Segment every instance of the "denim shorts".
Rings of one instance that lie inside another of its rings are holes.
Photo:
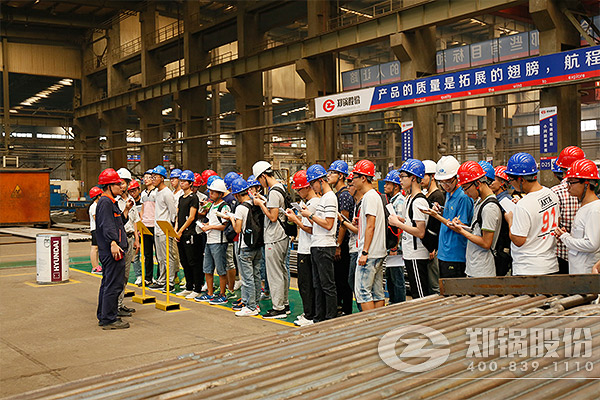
[[[385,294],[383,284],[383,264],[384,258],[375,258],[373,259],[367,259],[366,265],[359,265],[357,263],[355,275],[355,291],[356,301],[359,303],[363,303],[373,301],[380,301],[385,300]]]
[[[226,268],[227,264],[227,251],[228,243],[217,243],[215,244],[207,244],[205,248],[204,262],[203,267],[203,272],[206,274],[213,274],[216,267],[217,274],[220,276],[224,276],[227,272]]]

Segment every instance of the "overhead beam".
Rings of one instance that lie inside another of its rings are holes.
[[[125,106],[140,101],[144,101],[200,86],[215,84],[231,78],[245,75],[250,73],[272,69],[295,63],[299,59],[312,57],[335,52],[369,43],[388,39],[390,35],[405,31],[410,31],[423,27],[447,24],[473,16],[524,3],[527,0],[436,0],[393,13],[376,17],[358,24],[332,31],[301,41],[291,43],[264,50],[258,53],[213,66],[198,72],[178,77],[82,106],[76,109],[75,116],[80,117],[96,114],[102,111]]]
[[[35,10],[28,10],[25,12],[18,9],[14,9],[7,7],[2,7],[2,20],[3,24],[11,23],[34,24],[49,26],[53,26],[68,27],[82,29],[91,29],[99,27],[101,25],[102,21],[92,19],[83,15],[79,15],[75,16],[62,14],[63,15],[52,15],[48,12]]]

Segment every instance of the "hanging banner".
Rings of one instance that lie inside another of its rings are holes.
[[[401,123],[401,132],[402,154],[402,160],[405,161],[410,158],[413,158],[413,121],[407,121]]]
[[[600,74],[600,46],[595,46],[542,56],[534,57],[481,67],[408,81],[394,83],[315,99],[317,118],[348,114],[361,111],[376,110],[400,106],[418,105],[507,91],[517,91],[532,87],[570,83],[597,78]],[[356,107],[356,101],[352,101],[352,105],[338,104],[341,98],[357,97],[361,103]]]
[[[539,110],[540,138],[540,153],[552,153],[558,151],[557,136],[557,106],[541,108]]]
[[[556,158],[557,157],[541,157],[540,160],[540,170],[551,170],[552,164]]]

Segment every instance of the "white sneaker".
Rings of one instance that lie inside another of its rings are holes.
[[[236,312],[235,315],[240,317],[249,316],[255,316],[259,314],[259,313],[258,309],[252,310],[251,310],[247,307],[244,306],[241,310]]]
[[[141,286],[142,282],[142,277],[140,276],[138,277],[137,277],[134,284],[140,286]]]
[[[294,323],[299,326],[300,326],[305,323],[309,321],[309,320],[304,317],[304,314],[300,314]]]
[[[300,320],[302,317],[303,319],[305,314],[304,313],[299,315],[298,315],[296,319],[296,320]]]
[[[301,319],[303,320],[297,320],[293,323],[297,326],[304,327],[304,326],[308,326],[313,324],[315,323],[311,320],[308,320],[304,318]]]
[[[192,299],[192,300],[196,297],[200,296],[200,293],[193,291],[191,292],[187,295],[184,297],[187,299]]]
[[[202,286],[201,291],[202,292],[203,292],[207,291],[207,287],[208,288],[206,283]]]
[[[241,280],[236,280],[234,284],[234,291],[236,291],[240,289],[242,285],[242,284]]]
[[[181,291],[177,293],[176,292],[176,296],[186,296],[192,293],[192,291],[188,290],[184,290],[182,291]]]

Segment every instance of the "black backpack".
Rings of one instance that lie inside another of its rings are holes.
[[[278,220],[283,228],[286,235],[290,237],[297,237],[298,233],[298,226],[294,223],[289,221],[287,216],[285,216],[285,221],[281,221],[278,216]],[[284,208],[287,209],[291,208],[291,198],[288,192],[277,186],[271,188],[283,195],[284,201]]]
[[[388,250],[397,249],[399,243],[400,237],[400,228],[390,225],[388,221],[390,214],[386,206],[388,202],[386,195],[382,194],[379,194],[381,198],[383,205],[385,221],[386,243],[386,249]]]
[[[418,198],[424,198],[428,203],[429,205],[429,202],[424,194],[419,192],[415,196],[409,203],[408,206],[408,215],[411,221],[412,226],[416,228],[416,223],[413,219],[414,212],[413,211],[413,206],[412,208],[414,201]],[[413,235],[413,242],[414,250],[417,250],[417,242],[418,238],[417,237]],[[425,236],[421,241],[425,245],[423,241],[424,241],[428,233],[427,232],[427,223],[426,227]],[[429,218],[428,219],[428,223],[430,219],[435,219],[431,217]],[[433,251],[426,247],[429,252]],[[438,229],[438,233],[439,235],[439,231]]]
[[[237,235],[232,225],[230,219],[225,222],[219,217],[217,216],[218,219],[221,224],[226,224],[225,228],[221,233],[221,242],[223,242],[223,238],[224,236],[228,243],[233,243]],[[217,211],[222,212],[222,209],[226,206],[224,205],[228,205],[224,200],[218,208]]]
[[[248,207],[248,215],[246,221],[246,225],[241,238],[249,249],[256,249],[261,248],[264,244],[264,214],[259,206],[249,204],[245,202],[240,204],[240,206]]]
[[[477,223],[481,228],[482,220],[482,209],[488,204],[493,203],[501,210],[501,225],[496,244],[490,249],[493,255],[495,264],[496,274],[498,276],[505,276],[512,267],[512,258],[510,254],[510,247],[511,241],[509,235],[509,227],[504,216],[504,211],[495,197],[490,196],[483,201],[480,207],[475,222],[471,225],[472,230]]]

